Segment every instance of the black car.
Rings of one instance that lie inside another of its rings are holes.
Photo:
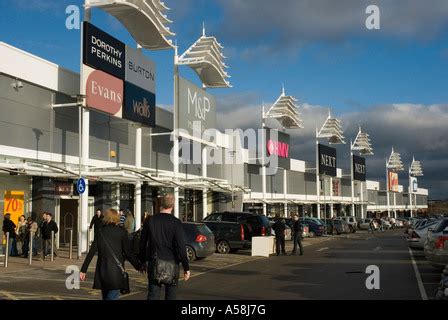
[[[220,221],[206,221],[205,223],[213,233],[215,237],[216,247],[217,252],[222,254],[226,254],[230,252],[236,252],[241,249],[247,249],[251,247],[250,239],[248,239],[249,230],[247,225],[243,223],[230,222]]]
[[[184,235],[186,246],[187,254],[189,261],[193,261],[197,259],[205,258],[211,255],[216,251],[215,238],[213,232],[203,223],[183,223]]]
[[[340,220],[327,220],[326,223],[326,229],[328,234],[335,235],[339,235],[343,233],[344,233],[343,225],[342,224]]]
[[[247,237],[249,240],[254,236],[271,236],[271,227],[269,221],[267,217],[263,215],[257,215],[252,213],[236,212],[224,212],[222,213],[214,213],[208,216],[204,220],[204,222],[218,222],[222,221],[229,222],[234,222],[246,224],[248,227],[248,233]]]

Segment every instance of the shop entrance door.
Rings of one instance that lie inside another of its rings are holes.
[[[60,225],[59,240],[60,246],[68,247],[70,239],[70,230],[73,230],[73,244],[77,246],[78,222],[78,199],[60,199]]]

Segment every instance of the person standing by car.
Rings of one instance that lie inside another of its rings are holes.
[[[161,294],[161,286],[165,285],[165,300],[176,300],[176,291],[179,275],[179,265],[181,262],[184,270],[184,280],[188,281],[190,277],[189,265],[186,250],[183,227],[181,221],[172,215],[175,200],[173,194],[166,194],[162,199],[161,204],[160,213],[155,215],[150,219],[146,220],[142,231],[140,243],[140,260],[148,263],[147,271],[148,275],[148,300],[160,300]]]
[[[4,234],[5,238],[8,232],[9,234],[9,248],[7,248],[8,252],[9,252],[9,256],[13,257],[18,256],[16,238],[16,227],[15,223],[11,220],[11,215],[7,212],[4,217],[3,225],[2,230]]]
[[[52,220],[52,213],[46,213],[46,222],[43,226],[42,233],[42,237],[44,246],[43,247],[44,257],[45,257],[51,254],[51,247],[53,243],[53,252],[56,257],[57,255],[56,247],[54,245],[54,239],[52,239],[52,232],[54,232],[53,236],[55,236],[58,232],[58,227],[55,221]]]
[[[278,216],[277,217],[276,221],[273,226],[274,227],[272,227],[275,233],[276,243],[276,252],[277,256],[282,255],[286,255],[285,244],[285,234],[286,226],[282,219]]]
[[[300,251],[300,255],[303,255],[304,251],[303,252],[302,239],[302,234],[303,228],[298,216],[296,214],[293,218],[293,244],[293,248],[292,255],[295,255],[297,251],[297,245],[299,245]]]
[[[108,209],[104,216],[104,225],[98,228],[98,235],[94,240],[90,249],[82,266],[80,276],[80,281],[85,281],[89,264],[97,252],[98,254],[97,263],[96,265],[93,288],[101,290],[103,300],[117,300],[120,294],[120,290],[126,289],[127,285],[126,281],[123,277],[124,261],[126,258],[133,266],[137,270],[141,270],[141,264],[132,253],[130,244],[127,233],[123,228],[119,227],[120,217],[118,212],[113,209]],[[117,265],[117,259],[121,266]]]

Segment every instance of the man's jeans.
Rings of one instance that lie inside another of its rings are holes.
[[[161,292],[162,286],[157,285],[150,282],[148,282],[148,294],[147,299],[150,300],[160,300],[161,298]],[[165,300],[176,300],[176,286],[165,286]]]
[[[102,296],[103,300],[118,300],[118,299],[120,295],[120,290],[102,290]]]

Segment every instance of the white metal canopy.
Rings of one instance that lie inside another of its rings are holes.
[[[362,131],[361,127],[360,126],[358,134],[354,142],[351,147],[352,151],[358,151],[363,155],[373,155],[373,148],[371,144],[370,136],[366,133]]]
[[[205,87],[214,88],[226,88],[231,87],[230,82],[226,79],[231,78],[226,71],[228,67],[223,61],[226,57],[222,53],[223,46],[219,43],[215,37],[209,36],[206,35],[204,26],[202,36],[183,54],[178,58],[177,65],[186,65],[192,68],[197,74]]]
[[[414,177],[416,177],[423,176],[423,172],[422,168],[421,163],[420,161],[416,161],[414,157],[410,168],[410,175]]]
[[[331,112],[329,112],[329,114],[325,122],[320,130],[317,135],[317,138],[324,138],[328,139],[329,143],[332,144],[345,144],[345,137],[343,136],[342,123],[339,119],[333,118],[332,119]]]
[[[291,96],[287,96],[283,87],[282,93],[275,103],[273,105],[267,112],[263,114],[263,118],[268,119],[275,119],[280,122],[283,128],[291,129],[298,128],[303,128],[303,121],[300,116],[302,115],[298,111],[298,106],[296,105],[297,99]]]
[[[401,159],[401,155],[393,150],[395,149],[393,148],[389,159],[387,163],[387,168],[394,171],[403,171],[404,169],[404,167]]]
[[[171,22],[163,12],[169,10],[161,0],[86,0],[86,8],[99,8],[109,13],[121,22],[139,45],[146,49],[155,50],[169,49],[174,47],[172,41],[166,38],[175,35],[167,26]]]

